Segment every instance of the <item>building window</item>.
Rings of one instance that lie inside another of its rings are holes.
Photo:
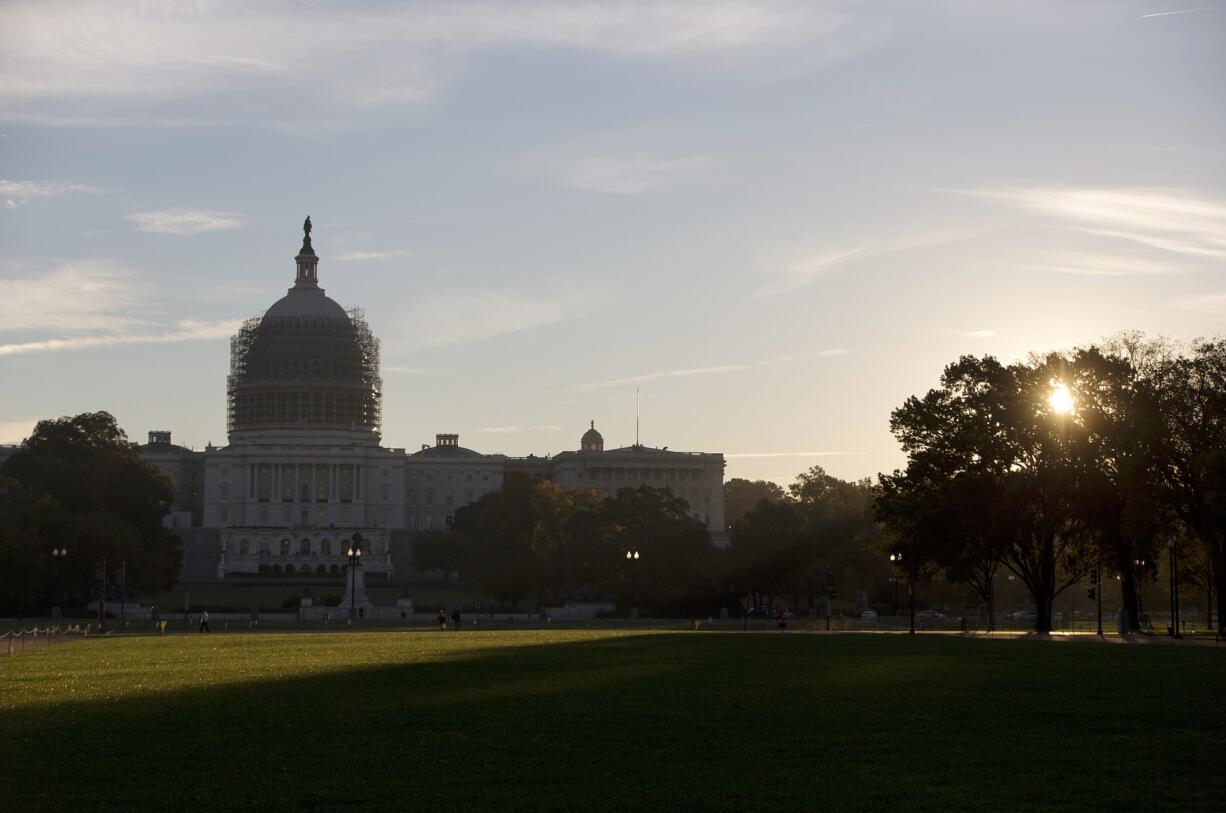
[[[416,529],[417,525],[417,515],[414,513],[409,515],[408,519],[409,521],[409,529]]]
[[[300,540],[299,549],[299,556],[307,556],[311,555],[311,544],[309,539],[305,538]]]
[[[382,483],[380,486],[380,499],[385,502],[390,501],[390,485],[387,483]]]
[[[220,523],[224,523],[228,522],[228,510],[223,507],[218,509],[218,519]]]
[[[247,556],[249,553],[249,540],[245,538],[240,540],[239,547],[239,556]]]
[[[449,513],[445,515],[445,526],[448,528],[452,527],[453,521],[453,514]]]
[[[259,519],[261,523],[268,523],[268,512],[267,508],[261,507],[259,514]]]
[[[464,494],[464,499],[466,504],[473,502],[474,497],[474,493],[472,488],[466,488]]]
[[[331,541],[328,539],[323,539],[320,543],[320,556],[331,556],[332,554]]]
[[[228,482],[223,482],[219,484],[219,494],[221,499],[228,499],[230,487]]]
[[[318,513],[318,526],[321,527],[327,524],[327,510],[320,510]]]
[[[305,526],[309,525],[309,510],[303,509],[300,513],[300,525]]]
[[[417,505],[417,492],[415,488],[407,490],[407,501],[408,505],[413,506]]]
[[[433,505],[433,489],[427,488],[424,492],[424,503],[429,506]]]
[[[290,553],[291,545],[290,540],[286,539],[282,539],[280,542],[280,556],[288,556]]]

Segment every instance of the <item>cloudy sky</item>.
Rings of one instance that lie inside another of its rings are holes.
[[[815,463],[842,477],[867,476],[902,462],[887,425],[890,409],[934,384],[943,365],[966,352],[1014,360],[1031,351],[1066,348],[1130,327],[1183,339],[1223,333],[1226,306],[1226,3],[1147,0],[984,2],[536,2],[4,2],[0,16],[0,442],[18,442],[38,417],[110,409],[134,438],[165,427],[185,446],[224,442],[228,339],[239,320],[258,315],[292,283],[302,217],[312,215],[322,286],[341,304],[361,306],[383,345],[386,444],[413,448],[440,432],[459,432],[464,446],[518,455],[573,449],[592,418],[611,446],[634,442],[636,388],[640,389],[643,443],[728,454],[728,475],[786,481]]]

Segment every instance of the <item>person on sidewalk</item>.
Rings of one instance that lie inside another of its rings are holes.
[[[210,633],[208,621],[209,617],[207,609],[201,611],[199,632],[204,633]]]

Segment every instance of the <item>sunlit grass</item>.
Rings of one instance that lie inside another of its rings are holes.
[[[197,635],[83,641],[0,661],[0,781],[9,809],[431,809],[712,809],[733,810],[894,809],[1206,809],[1219,801],[1217,747],[1226,733],[1226,652],[1202,649],[883,636],[554,631]]]

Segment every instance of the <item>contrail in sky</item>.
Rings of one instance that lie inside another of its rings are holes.
[[[1140,15],[1143,18],[1149,18],[1182,14],[1202,11],[1211,10],[1211,7],[1199,7],[1189,9],[1177,10]]]

